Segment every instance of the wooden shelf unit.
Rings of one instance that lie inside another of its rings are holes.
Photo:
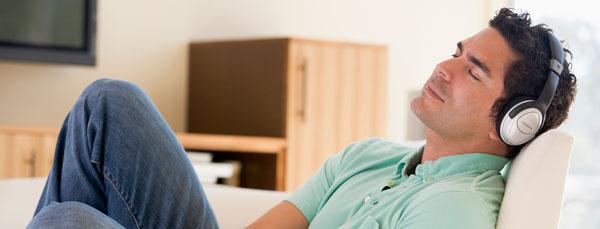
[[[249,188],[267,189],[285,191],[285,162],[286,142],[284,138],[229,135],[203,134],[191,133],[178,133],[177,136],[183,147],[187,150],[199,150],[211,152],[214,160],[218,161],[223,160],[237,160],[241,162],[241,186]]]
[[[284,138],[266,137],[257,137],[226,135],[176,133],[177,137],[185,150],[199,150],[213,153],[213,157],[218,160],[233,159],[242,161],[241,183],[243,187],[280,190],[284,191],[285,173],[285,156],[286,142]],[[0,179],[26,177],[46,177],[51,169],[55,145],[59,131],[55,129],[9,127],[0,127]],[[272,179],[265,180],[268,176]],[[268,159],[263,163],[263,159]]]

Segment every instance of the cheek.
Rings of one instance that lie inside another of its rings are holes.
[[[492,113],[492,108],[494,101],[494,100],[487,99],[484,99],[476,101],[473,102],[475,111],[473,112],[477,112],[482,119],[482,121],[486,122],[490,120],[490,116]]]
[[[495,100],[495,97],[489,91],[485,91],[470,91],[458,92],[454,95],[456,99],[454,100],[457,105],[458,109],[464,109],[465,111],[481,113],[488,115],[491,111],[492,106]]]

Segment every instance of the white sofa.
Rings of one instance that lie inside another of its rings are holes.
[[[268,191],[231,187],[219,185],[210,185],[204,184],[205,191],[221,227],[225,229],[232,228],[242,228],[252,222],[262,214],[285,198],[289,194],[282,192]],[[24,228],[31,219],[44,185],[45,179],[37,179],[22,179],[0,180],[0,228]]]

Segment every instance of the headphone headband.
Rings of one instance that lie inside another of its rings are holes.
[[[547,110],[554,96],[555,92],[557,88],[560,77],[559,77],[562,72],[563,68],[564,53],[563,48],[559,40],[550,32],[548,32],[548,38],[551,54],[551,58],[549,63],[550,67],[550,71],[543,90],[540,96],[537,101],[540,105],[544,114]]]

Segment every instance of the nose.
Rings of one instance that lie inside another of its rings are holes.
[[[438,65],[436,68],[436,76],[440,78],[447,82],[451,82],[454,74],[452,70],[452,65],[451,60],[447,60],[438,64]]]
[[[440,70],[438,73],[441,78],[448,82],[450,82],[452,78],[450,74],[446,71],[444,71]]]

